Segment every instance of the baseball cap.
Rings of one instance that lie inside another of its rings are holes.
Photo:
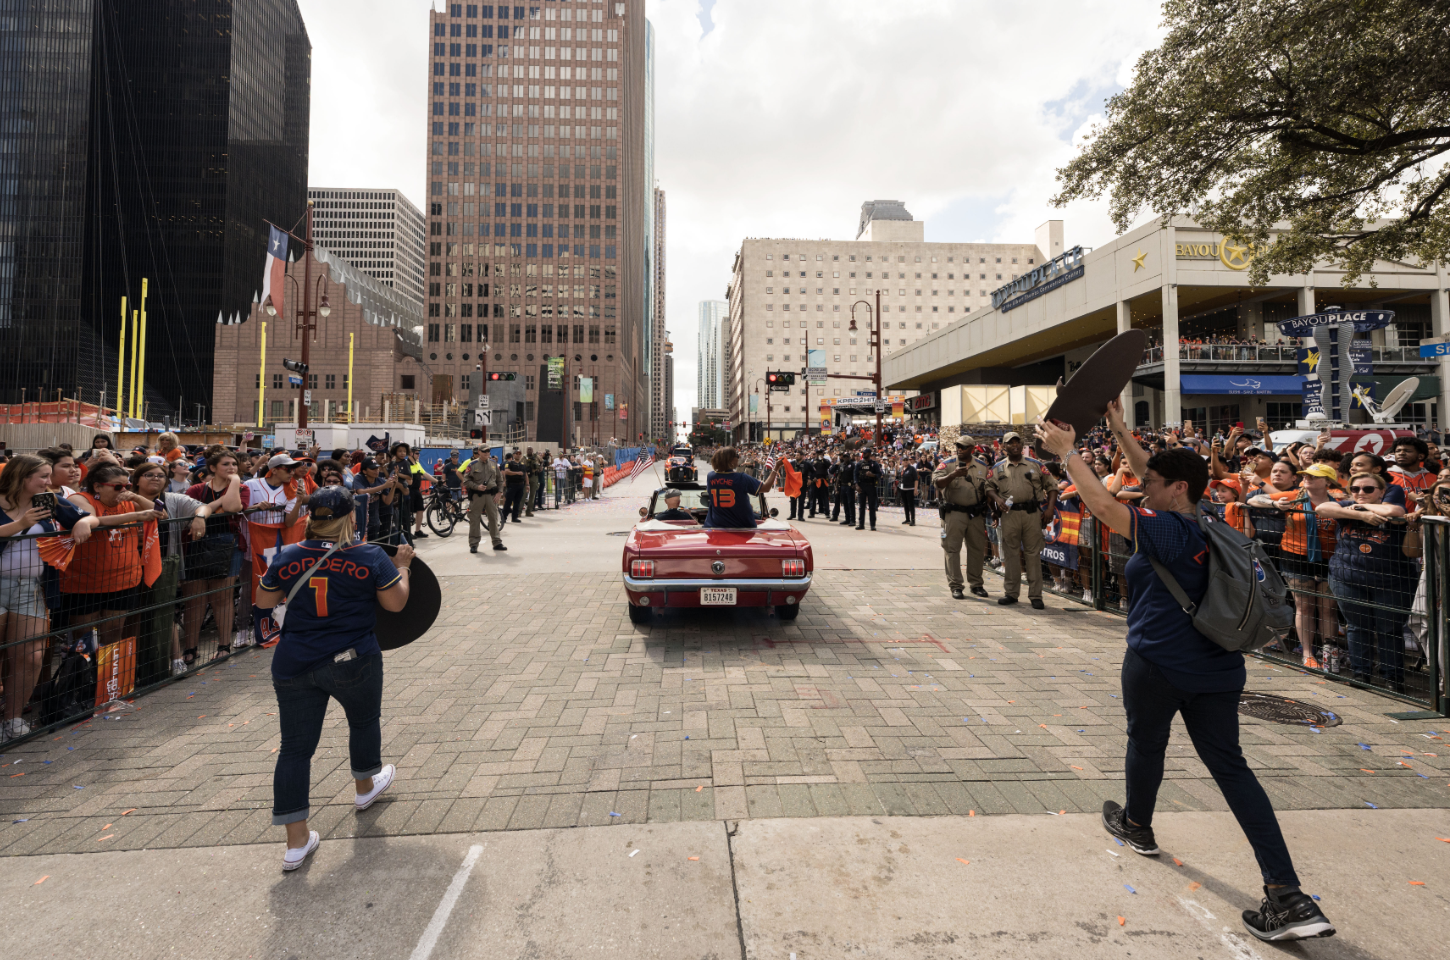
[[[965,447],[974,446],[976,442],[973,436],[967,435],[959,435],[954,444],[959,447]]]
[[[313,519],[323,520],[345,516],[353,512],[355,505],[352,493],[344,487],[335,485],[321,488],[311,495],[308,502],[308,510]]]
[[[1228,477],[1211,481],[1210,488],[1222,486],[1230,488],[1241,494],[1242,494],[1242,484],[1240,479],[1236,477]]]
[[[284,453],[275,455],[269,460],[267,465],[269,470],[284,467],[290,467],[295,465],[297,461],[293,460],[289,455]]]
[[[1336,480],[1338,477],[1338,473],[1333,467],[1326,463],[1315,463],[1306,469],[1298,471],[1298,475],[1304,475],[1313,476],[1330,480]]]
[[[1004,444],[1012,441],[1013,440],[1020,440],[1022,439],[1020,434],[1016,432],[1008,432],[1002,436],[1001,441]]]

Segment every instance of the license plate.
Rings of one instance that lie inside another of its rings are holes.
[[[700,592],[700,605],[737,605],[737,588],[702,588]]]

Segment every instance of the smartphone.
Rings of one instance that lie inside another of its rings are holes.
[[[55,494],[48,492],[34,495],[31,503],[33,508],[42,508],[52,513],[55,511],[58,502]]]
[[[1244,421],[1238,421],[1235,425],[1235,429],[1242,430],[1244,427]]]

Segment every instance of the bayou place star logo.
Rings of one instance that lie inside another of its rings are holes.
[[[1145,268],[1146,253],[1139,248],[1131,259],[1134,265],[1134,272]]]
[[[1252,248],[1248,245],[1235,243],[1226,237],[1219,243],[1219,258],[1226,267],[1235,270],[1246,270],[1253,258]]]

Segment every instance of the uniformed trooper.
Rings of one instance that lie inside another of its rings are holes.
[[[476,553],[481,539],[481,517],[486,514],[493,549],[497,551],[507,551],[501,537],[501,526],[497,498],[501,490],[502,474],[486,449],[477,447],[463,474],[464,493],[470,498],[469,515],[469,544],[471,553]]]
[[[844,511],[845,519],[840,521],[843,525],[854,526],[856,518],[855,503],[855,469],[852,456],[849,452],[842,452],[839,457],[835,477],[837,497],[831,520],[835,521],[838,514]]]
[[[940,493],[941,541],[944,552],[945,571],[953,599],[964,599],[960,552],[964,542],[967,549],[967,577],[972,594],[981,597],[988,597],[983,581],[983,567],[987,545],[985,527],[989,502],[986,488],[989,472],[986,464],[975,456],[975,439],[964,434],[956,440],[956,461],[946,461],[932,473],[932,482]]]
[[[992,466],[987,483],[988,494],[1002,514],[999,529],[1000,548],[1002,553],[1005,596],[998,600],[998,604],[1007,605],[1018,603],[1024,552],[1026,559],[1029,598],[1034,609],[1043,609],[1041,551],[1044,547],[1043,528],[1045,520],[1053,516],[1057,492],[1056,485],[1037,460],[1023,455],[1023,440],[1017,432],[1009,432],[1003,436],[1003,449],[1007,456]]]
[[[527,492],[525,496],[525,516],[532,517],[538,490],[540,470],[540,461],[532,447],[528,447],[522,464],[526,474]]]

